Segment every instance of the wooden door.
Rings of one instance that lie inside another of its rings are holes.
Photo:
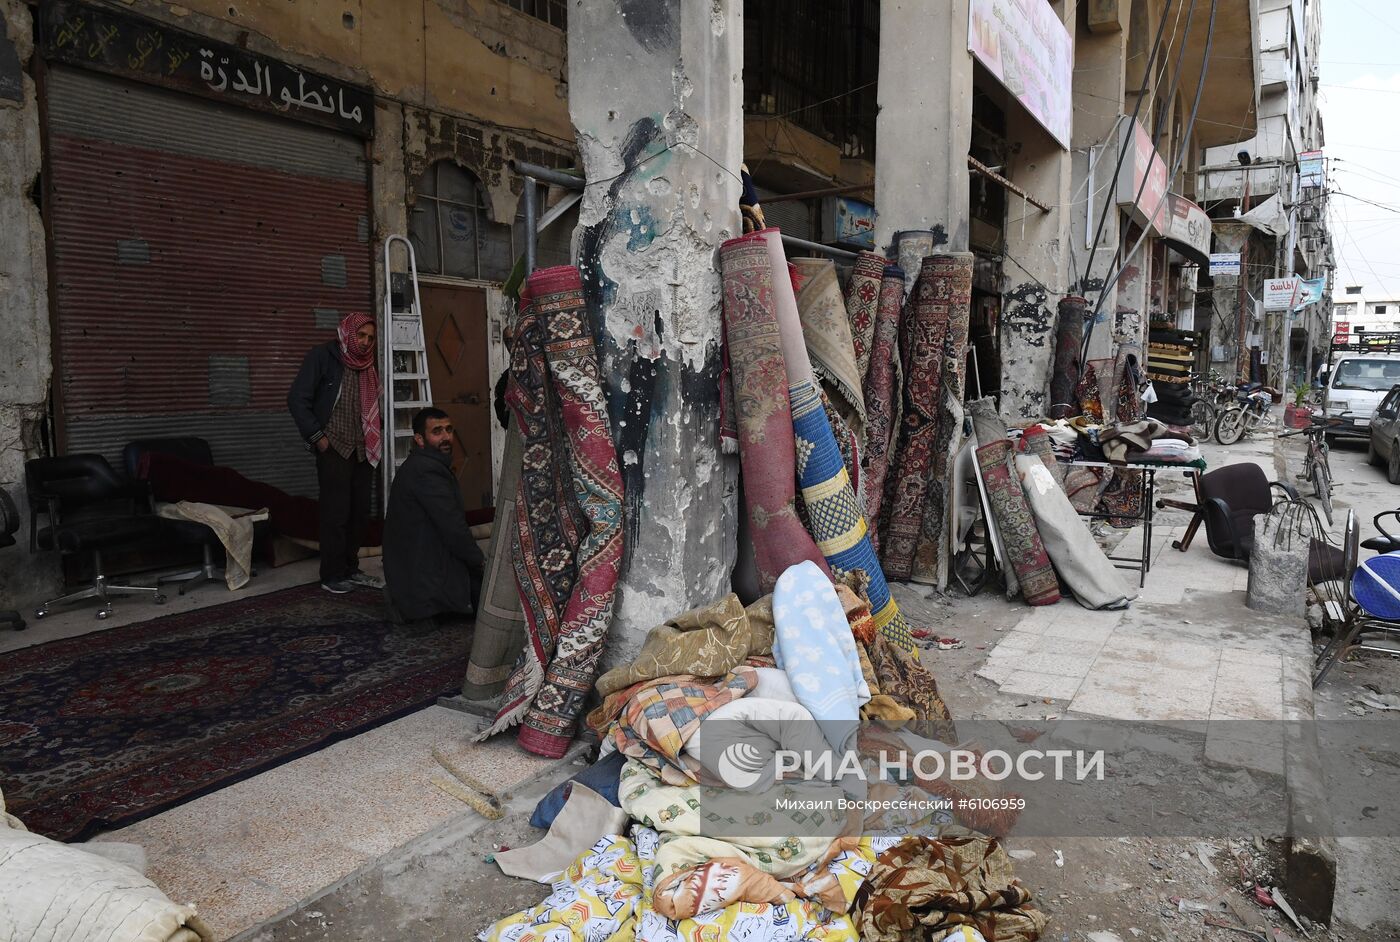
[[[436,406],[450,415],[456,436],[453,467],[460,484],[466,511],[492,506],[491,424],[494,420],[491,393],[493,385],[489,370],[487,350],[488,337],[487,296],[484,289],[462,286],[422,285],[420,289],[430,380]]]

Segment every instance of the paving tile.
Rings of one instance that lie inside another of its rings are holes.
[[[1071,702],[1069,708],[1070,712],[1084,715],[1123,720],[1140,720],[1150,718],[1142,713],[1136,699],[1131,695],[1126,695],[1104,689],[1086,690],[1082,686]]]
[[[186,851],[149,862],[147,875],[175,902],[193,904],[217,939],[227,939],[272,917],[296,904],[296,898],[249,875],[214,865],[197,853]]]
[[[1281,744],[1241,742],[1208,735],[1204,757],[1208,763],[1234,768],[1242,768],[1279,776],[1284,774],[1284,750]]]
[[[999,686],[1004,683],[1011,674],[1019,669],[1019,662],[1009,658],[998,658],[994,660],[989,660],[976,671],[976,676],[989,680]]]
[[[1014,670],[1001,686],[1001,692],[1005,694],[1062,700],[1071,700],[1081,684],[1078,677],[1067,677],[1026,670]]]
[[[1117,627],[1116,623],[1112,624],[1100,624],[1087,620],[1064,619],[1048,626],[1041,637],[1048,638],[1062,638],[1080,641],[1093,641],[1101,643],[1107,641],[1113,634]]]
[[[1015,629],[1005,635],[993,649],[991,656],[1020,656],[1036,649],[1043,635],[1041,635]]]
[[[1039,606],[1029,607],[1029,611],[1016,623],[1013,630],[1029,633],[1043,633],[1048,626],[1058,620],[1064,610],[1070,607],[1070,603],[1062,602],[1051,606]]]
[[[1047,649],[1033,652],[1026,657],[1022,667],[1031,671],[1070,677],[1082,678],[1088,674],[1097,653],[1097,647],[1083,654],[1068,652],[1061,644],[1054,644]]]

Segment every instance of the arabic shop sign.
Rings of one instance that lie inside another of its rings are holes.
[[[829,205],[831,223],[829,229],[832,233],[835,242],[847,245],[854,245],[873,250],[876,213],[873,205],[862,200],[838,196],[831,199]]]
[[[1296,275],[1283,278],[1264,280],[1263,306],[1266,311],[1283,310],[1292,310],[1298,306],[1301,290],[1301,280]]]
[[[1072,118],[1073,38],[1049,3],[1044,0],[971,0],[969,12],[968,49],[1056,140],[1067,150],[1070,145]]]
[[[1120,134],[1129,135],[1124,173],[1120,175],[1118,182],[1117,203],[1129,212],[1132,217],[1154,235],[1165,235],[1170,212],[1168,205],[1168,177],[1166,164],[1154,145],[1151,136],[1139,121],[1120,122]],[[1114,148],[1121,148],[1123,144],[1120,137]]]
[[[373,133],[373,96],[365,89],[145,19],[71,0],[57,0],[43,6],[41,45],[47,58],[132,78],[368,137]]]

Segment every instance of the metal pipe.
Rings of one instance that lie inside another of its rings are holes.
[[[525,181],[524,198],[525,257],[525,273],[527,277],[535,271],[537,250],[537,230],[536,226],[537,206],[537,180],[531,175],[527,174],[523,176]]]
[[[858,257],[857,253],[824,245],[784,234],[780,237],[784,245],[793,248],[798,248],[823,254],[838,258],[854,260]]]
[[[766,204],[837,195],[842,195],[859,192],[873,190],[874,184],[856,184],[858,185],[839,186],[794,193],[769,195],[761,198],[760,203]]]
[[[512,161],[512,165],[518,174],[534,177],[538,181],[572,190],[583,190],[586,186],[583,178],[558,170],[523,161]]]
[[[997,183],[1006,189],[1020,196],[1026,201],[1035,206],[1044,212],[1051,212],[1051,207],[1038,200],[1018,185],[969,155],[967,159],[969,168],[975,172]]]

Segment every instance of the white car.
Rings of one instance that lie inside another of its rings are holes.
[[[1323,402],[1323,414],[1337,424],[1329,426],[1328,437],[1338,436],[1368,439],[1371,417],[1381,402],[1400,380],[1400,355],[1373,355],[1359,354],[1340,358],[1330,372]]]

